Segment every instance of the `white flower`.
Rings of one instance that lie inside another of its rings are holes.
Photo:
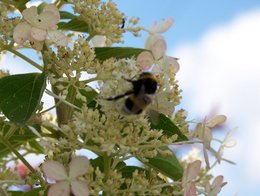
[[[232,130],[228,132],[225,137],[220,146],[218,152],[217,150],[216,156],[218,163],[220,163],[222,159],[224,151],[224,148],[230,148],[235,146],[236,145],[236,141],[232,139],[232,135],[234,131],[235,130]]]
[[[152,52],[145,51],[139,54],[137,58],[137,64],[143,71],[148,70],[154,63],[154,69],[160,72],[160,73],[163,72],[167,74],[168,74],[170,70],[170,73],[177,73],[179,69],[179,65],[176,58],[168,56],[165,55],[167,47],[166,42],[161,34],[169,29],[173,23],[173,20],[169,18],[169,19],[164,20],[157,24],[156,21],[148,31],[150,34],[146,40],[145,45],[146,49],[151,51]]]
[[[93,47],[105,47],[106,45],[106,36],[99,35],[95,35],[91,40],[90,44],[92,48]]]
[[[151,50],[153,57],[156,60],[158,60],[163,57],[167,48],[166,41],[165,41],[163,36],[159,34],[155,34],[157,35],[150,35],[147,39],[145,44],[145,48],[149,50]]]
[[[222,187],[226,185],[228,183],[224,182],[223,183],[224,177],[222,176],[217,176],[213,181],[211,185],[210,184],[209,182],[206,183],[205,188],[205,192],[206,192],[208,196],[217,196],[217,194],[221,191]]]
[[[88,196],[89,192],[88,185],[84,182],[78,179],[78,178],[86,173],[89,166],[89,162],[88,158],[84,157],[75,157],[69,164],[69,171],[67,174],[66,170],[62,164],[56,161],[50,160],[46,161],[42,166],[42,169],[46,177],[52,180],[55,180],[56,182],[55,184],[51,185],[48,192],[48,196],[69,196],[71,191],[75,196]]]
[[[15,28],[13,34],[14,39],[17,44],[22,44],[29,39],[31,46],[37,50],[41,50],[45,41],[47,37],[55,43],[60,46],[67,46],[67,39],[65,35],[61,32],[57,30],[57,23],[59,22],[60,18],[59,10],[57,8],[54,4],[49,4],[44,7],[42,13],[38,14],[36,5],[26,9],[22,12],[23,18],[25,21],[18,24]]]
[[[199,174],[201,165],[201,161],[200,160],[196,160],[188,165],[186,169],[184,171],[182,181],[182,186],[184,190],[183,196],[196,196],[196,187],[194,181],[197,177]]]
[[[210,130],[220,124],[224,123],[226,120],[226,116],[222,115],[218,115],[216,116],[207,122],[203,124],[202,123],[198,123],[195,130],[194,135],[196,137],[197,137],[202,140],[203,143],[206,149],[210,149],[210,145],[213,138],[212,134],[212,130]]]

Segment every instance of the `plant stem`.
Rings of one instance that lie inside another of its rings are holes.
[[[34,169],[21,154],[10,144],[8,140],[5,140],[5,137],[4,139],[1,135],[0,138],[0,142],[2,143],[8,148],[22,161],[25,166],[27,166],[27,167],[30,171],[34,173],[35,171]]]
[[[95,35],[94,34],[90,34],[87,38],[86,41],[90,41]]]
[[[94,81],[98,80],[98,78],[96,77],[92,78],[85,80],[80,81],[84,83],[86,84],[91,82]]]
[[[12,53],[16,55],[17,56],[18,56],[29,63],[33,66],[41,71],[43,71],[43,67],[38,64],[30,59],[30,58],[27,57],[21,53],[15,50],[10,47],[6,46],[3,47],[3,48]]]
[[[12,183],[15,184],[15,183],[18,184],[23,184],[26,182],[23,180],[0,180],[0,184]]]
[[[105,180],[107,180],[109,176],[111,163],[112,157],[110,156],[105,155],[104,158],[104,168]],[[103,194],[104,196],[108,195],[106,191],[104,191]]]

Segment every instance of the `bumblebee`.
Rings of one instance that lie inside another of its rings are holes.
[[[109,98],[106,100],[117,100],[124,97],[128,96],[125,100],[123,108],[123,112],[127,114],[139,114],[143,112],[146,108],[152,101],[152,97],[151,96],[155,94],[157,89],[158,84],[155,78],[151,73],[147,72],[144,72],[140,74],[139,78],[135,80],[131,80],[127,79],[127,81],[132,83],[133,88],[125,93],[121,95],[116,96],[116,97]]]

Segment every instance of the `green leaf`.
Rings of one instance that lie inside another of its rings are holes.
[[[174,180],[180,180],[178,179],[182,178],[183,172],[183,170],[179,162],[174,153],[172,155],[168,156],[164,156],[160,155],[160,154],[153,158],[149,158],[148,161],[149,159],[148,164],[146,161],[144,164],[148,165],[155,169],[166,176],[167,176]],[[168,146],[160,149],[164,150],[169,150]]]
[[[151,120],[151,129],[163,130],[163,133],[168,136],[173,136],[171,135],[177,134],[178,136],[177,141],[185,141],[189,139],[184,135],[183,135],[179,129],[168,117],[161,113],[159,115],[159,121],[155,123],[154,124]]]
[[[80,20],[76,17],[73,18],[73,19],[68,22],[62,22],[58,23],[58,29],[65,30],[69,30],[73,31],[89,33],[88,23],[87,25],[84,21]]]
[[[69,12],[65,11],[60,11],[60,15],[61,19],[72,19],[76,17],[76,16]]]
[[[0,79],[0,109],[9,120],[18,124],[25,124],[28,119],[34,114],[40,102],[43,92],[45,88],[45,75],[37,73],[30,73],[28,74],[22,74],[7,76]]]
[[[87,88],[86,86],[86,89],[80,89],[79,92],[80,92],[82,96],[86,97],[87,101],[87,105],[89,105],[98,95],[98,94],[95,90],[90,87]],[[79,107],[82,107],[83,103],[84,104],[82,100],[76,99],[75,100],[74,104]]]
[[[148,51],[145,49],[129,47],[96,47],[95,50],[96,58],[102,61],[103,61],[112,57],[116,58],[117,59],[128,58],[135,57],[139,54],[144,51]]]
[[[104,158],[101,156],[98,157],[94,159],[90,159],[90,161],[91,165],[95,168],[99,167],[100,171],[103,172],[104,170]]]
[[[25,9],[26,9],[26,5],[25,4],[30,1],[28,0],[16,0],[18,1],[14,1],[13,5],[21,12]]]
[[[17,148],[21,145],[27,143],[25,142],[33,141],[38,137],[27,127],[20,128],[18,127],[16,128],[15,129],[14,134],[9,137],[8,140],[11,145],[15,148]],[[0,125],[0,131],[3,136],[4,136],[8,133],[10,129],[13,129],[9,123],[5,122],[1,122]],[[10,149],[5,146],[4,144],[0,143],[0,159],[5,156],[12,152],[10,150]],[[33,127],[36,128],[39,133],[41,133],[41,130],[39,130],[38,131],[37,126]],[[24,133],[19,133],[22,132]]]
[[[94,168],[99,167],[100,171],[103,172],[104,170],[104,158],[101,156],[98,157],[94,159],[90,159],[90,162],[91,164]],[[116,169],[120,170],[126,166],[127,165],[123,162],[119,162],[118,164],[117,162]],[[113,163],[113,159],[112,161],[111,165]]]
[[[37,6],[37,10],[38,14],[41,14],[45,6],[49,4],[45,2],[43,2]]]
[[[132,178],[133,174],[136,170],[143,172],[146,171],[145,169],[140,167],[134,166],[126,166],[122,167],[120,170],[119,168],[119,172],[123,173],[122,174],[122,177],[127,178]]]
[[[44,148],[35,140],[31,140],[33,141],[29,141],[29,145],[40,154],[44,154]]]

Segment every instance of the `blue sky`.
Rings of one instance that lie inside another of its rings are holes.
[[[133,16],[140,17],[140,26],[149,27],[152,22],[170,17],[175,20],[174,26],[169,31],[164,34],[168,47],[168,54],[180,58],[180,71],[177,75],[180,85],[183,90],[183,100],[182,107],[189,111],[189,118],[203,119],[208,113],[227,114],[229,120],[226,127],[230,129],[234,127],[239,127],[235,136],[238,144],[234,149],[228,149],[225,157],[229,158],[237,162],[238,166],[233,166],[225,163],[213,172],[217,174],[223,174],[228,182],[220,196],[245,195],[258,196],[260,192],[260,157],[258,151],[260,148],[259,140],[260,136],[259,110],[260,106],[259,102],[260,98],[260,62],[259,58],[260,44],[260,0],[220,0],[216,1],[202,0],[185,0],[181,1],[171,0],[156,1],[152,0],[147,1],[143,0],[116,0],[120,10],[124,12],[126,16]],[[9,58],[0,63],[1,67],[9,68],[13,74],[14,73],[27,71],[20,65],[24,62],[18,58],[14,60]],[[124,46],[143,47],[147,34],[144,32],[142,37],[137,39],[130,35],[125,35],[125,42]]]
[[[219,196],[245,195],[258,196],[260,191],[260,156],[257,152],[260,147],[259,143],[260,134],[259,111],[260,90],[259,86],[260,64],[259,58],[260,44],[260,0],[235,0],[237,1],[227,0],[210,1],[204,0],[190,0],[178,1],[170,0],[158,1],[152,0],[148,1],[128,0],[121,1],[117,0],[118,7],[128,16],[137,16],[141,18],[140,23],[143,26],[148,27],[153,21],[157,21],[163,18],[172,17],[175,21],[174,25],[170,30],[164,34],[168,47],[168,54],[180,58],[180,71],[177,75],[180,85],[183,90],[183,101],[182,106],[189,111],[189,119],[193,118],[202,119],[211,113],[218,114],[227,114],[229,122],[225,125],[227,130],[237,127],[236,133],[234,136],[237,141],[237,146],[232,149],[227,149],[225,156],[238,163],[235,166],[224,163],[214,171],[217,174],[223,174],[228,183]],[[125,37],[125,44],[129,46],[142,47],[147,36],[144,32],[143,37],[136,39],[129,35]]]

